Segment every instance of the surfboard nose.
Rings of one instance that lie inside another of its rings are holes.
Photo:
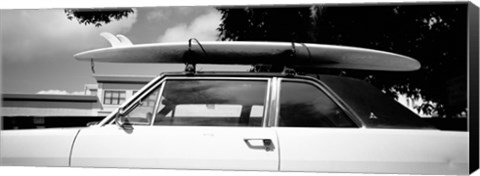
[[[420,69],[421,67],[421,63],[418,61],[412,58],[410,58],[409,63],[405,67],[404,71],[415,71]]]

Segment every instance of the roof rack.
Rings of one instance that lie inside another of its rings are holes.
[[[186,62],[185,63],[185,67],[184,71],[188,73],[189,74],[195,74],[196,70],[196,64],[193,51],[192,50],[192,40],[196,42],[199,45],[203,52],[206,58],[207,57],[208,59],[208,55],[206,51],[200,42],[200,41],[195,38],[190,38],[188,41],[188,50],[186,56],[185,54],[186,59],[185,57]]]
[[[201,49],[204,55],[208,58],[208,55],[205,49],[199,40],[195,38],[190,38],[188,41],[188,48],[187,52],[185,56],[185,66],[184,70],[187,74],[188,75],[194,75],[196,72],[196,68],[195,55],[193,51],[192,50],[192,41],[195,41]],[[289,65],[285,64],[281,64],[279,68],[283,68],[281,72],[281,73],[286,75],[289,76],[295,76],[297,73],[294,68]],[[289,56],[291,59],[295,59],[296,53],[295,42],[291,41],[291,50]],[[256,72],[262,70],[258,70],[254,68],[250,71]],[[308,51],[308,47],[306,47],[303,43],[302,47],[303,45]],[[270,72],[270,69],[268,69],[268,72]],[[274,65],[276,64],[271,64]]]

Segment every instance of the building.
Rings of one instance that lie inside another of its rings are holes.
[[[100,108],[98,109],[92,109],[96,114],[98,116],[105,116],[109,114],[114,110],[121,104],[131,97],[140,89],[151,80],[155,77],[142,75],[130,76],[106,75],[95,75],[93,76],[96,80],[98,84],[87,84],[85,87],[85,95],[93,95],[97,97],[99,102]]]
[[[96,80],[97,84],[86,84],[84,90],[84,95],[57,95],[35,94],[2,94],[2,107],[1,111],[3,123],[2,124],[2,129],[48,128],[49,127],[62,127],[85,126],[88,122],[100,120],[109,114],[134,94],[155,76],[137,76],[101,75],[92,75]]]

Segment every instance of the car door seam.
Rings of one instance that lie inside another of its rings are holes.
[[[280,170],[281,168],[281,161],[280,142],[278,132],[276,127],[274,128],[275,134],[275,136],[277,140],[277,144],[278,146],[276,147],[278,151],[277,150],[278,156],[278,164],[277,171],[282,171]]]
[[[72,142],[70,151],[69,155],[69,159],[68,166],[71,167],[71,163],[72,159],[73,149],[77,138],[81,130],[79,129],[76,134]]]

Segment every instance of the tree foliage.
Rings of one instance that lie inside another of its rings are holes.
[[[306,42],[314,36],[310,36],[312,31],[308,31],[312,25],[312,21],[309,20],[311,15],[311,10],[308,8],[268,8],[264,9],[258,8],[250,8],[229,9],[219,9],[222,14],[222,22],[219,27],[220,35],[219,34],[221,40],[247,41],[290,41],[294,40]]]
[[[95,27],[101,27],[103,23],[104,24],[108,24],[109,23],[113,20],[119,20],[125,17],[126,18],[130,15],[128,14],[134,13],[133,9],[129,8],[125,8],[127,9],[65,9],[64,12],[66,13],[67,17],[69,20],[73,20],[74,18],[80,23],[78,24],[91,25],[95,25]]]
[[[467,41],[467,21],[466,4],[456,4],[440,4],[366,6],[312,6],[308,7],[244,8],[221,8],[217,9],[222,13],[222,22],[218,29],[220,40],[255,41],[280,41],[330,44],[362,47],[398,53],[412,57],[421,62],[422,66],[420,70],[406,73],[345,70],[323,70],[322,72],[360,78],[368,81],[386,93],[394,96],[398,93],[405,94],[410,98],[427,100],[416,108],[425,113],[435,113],[441,116],[454,116],[466,109]]]

